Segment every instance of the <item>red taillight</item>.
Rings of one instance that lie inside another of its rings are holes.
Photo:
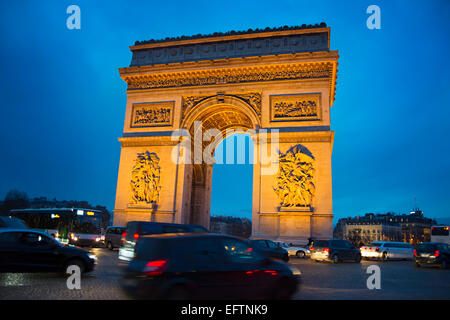
[[[137,233],[136,232],[133,236],[134,239],[138,239],[139,238],[139,234]]]
[[[377,252],[379,252],[379,247],[376,247],[375,250]]]
[[[277,271],[271,270],[266,270],[263,272],[268,273],[275,276],[276,275],[278,274]]]
[[[166,270],[168,263],[166,260],[155,260],[157,261],[152,261],[148,262],[144,268],[144,272],[146,275],[153,276],[160,275],[162,274],[164,270]]]
[[[328,252],[331,250],[328,248],[323,248],[323,252]]]
[[[417,251],[418,250],[414,249],[414,256],[417,256]]]
[[[314,251],[315,249],[316,248],[312,247],[311,246],[310,251]]]
[[[123,234],[122,232],[122,238],[126,238],[126,234],[127,235],[125,231]]]
[[[434,254],[435,257],[437,257],[441,254],[440,253],[437,249]]]

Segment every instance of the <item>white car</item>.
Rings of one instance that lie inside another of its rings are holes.
[[[368,246],[362,246],[360,249],[362,258],[367,259],[377,259],[385,261],[388,260],[399,259],[412,260],[414,257],[414,246],[408,243],[400,242],[380,241],[370,243]]]
[[[305,258],[305,257],[310,255],[310,251],[307,248],[299,246],[290,246],[283,242],[277,242],[281,247],[288,251],[288,255],[291,256],[295,256],[299,258]]]

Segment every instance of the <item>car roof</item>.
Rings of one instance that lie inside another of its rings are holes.
[[[0,233],[11,232],[30,232],[37,233],[49,236],[48,233],[42,231],[30,229],[18,228],[0,228]]]
[[[205,233],[168,233],[158,234],[144,235],[140,237],[143,238],[156,238],[163,239],[178,238],[199,237],[224,237],[233,238],[241,240],[243,240],[243,239],[229,235],[210,233]]]

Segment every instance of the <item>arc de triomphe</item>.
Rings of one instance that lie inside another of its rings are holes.
[[[209,228],[212,173],[212,163],[205,160],[229,129],[247,130],[254,142],[252,236],[288,241],[305,241],[310,237],[332,237],[332,189],[331,160],[334,132],[330,130],[330,109],[334,100],[338,60],[338,52],[329,49],[330,29],[324,24],[319,25],[222,33],[139,42],[130,47],[133,57],[129,67],[119,69],[121,78],[127,83],[127,101],[123,137],[119,138],[121,150],[114,215],[114,225],[123,225],[132,220],[201,224]],[[206,135],[214,128],[214,139]],[[230,189],[239,181],[228,181]]]

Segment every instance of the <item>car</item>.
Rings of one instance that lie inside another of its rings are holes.
[[[289,260],[289,256],[288,251],[284,248],[283,248],[277,243],[273,241],[265,239],[255,238],[250,240],[249,239],[249,243],[257,248],[267,257],[273,258],[274,259],[278,259],[288,263]]]
[[[417,246],[417,249],[414,250],[414,262],[416,267],[420,267],[424,265],[435,266],[439,266],[443,269],[445,269],[449,266],[450,260],[450,247],[447,243],[432,242],[427,243],[422,243]]]
[[[295,256],[299,258],[305,258],[309,256],[310,254],[310,252],[308,248],[291,244],[292,245],[289,245],[284,242],[277,242],[280,246],[286,250],[287,250],[289,256]]]
[[[408,243],[401,242],[383,241],[377,241],[369,244],[360,248],[361,254],[364,259],[378,259],[384,261],[397,259],[412,260],[414,257],[414,246]]]
[[[92,271],[96,263],[96,255],[77,247],[62,244],[44,232],[27,229],[0,229],[0,272],[61,272],[66,273],[69,266],[75,265],[79,267],[82,273]]]
[[[26,229],[28,228],[24,221],[21,219],[9,216],[0,216],[0,228],[15,228]]]
[[[311,259],[317,262],[320,261],[327,261],[332,262],[336,264],[342,261],[353,261],[357,263],[361,262],[361,254],[359,248],[353,246],[350,242],[346,240],[334,239],[320,239],[318,240],[314,240],[313,246],[310,248],[311,254]]]
[[[122,289],[128,294],[135,298],[180,300],[191,299],[265,299],[269,298],[278,299],[289,299],[296,291],[300,281],[301,273],[298,269],[280,261],[276,261],[265,257],[260,251],[249,245],[247,241],[236,237],[224,235],[207,233],[200,234],[186,233],[179,234],[163,234],[142,236],[136,246],[136,255],[127,266],[120,282]]]
[[[121,238],[121,245],[119,249],[119,259],[121,263],[127,263],[135,256],[134,248],[139,238],[144,235],[170,233],[204,233],[209,231],[205,227],[198,225],[167,223],[156,222],[136,221],[131,221],[127,223],[126,229]]]
[[[119,248],[121,245],[122,234],[126,231],[126,227],[122,226],[109,226],[106,228],[105,237],[105,245],[108,249],[112,250],[115,248]]]

